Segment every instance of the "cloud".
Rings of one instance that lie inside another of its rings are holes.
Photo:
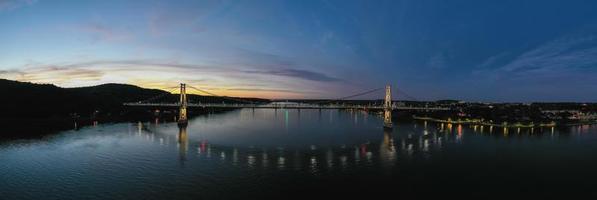
[[[8,11],[16,9],[21,7],[28,6],[35,4],[38,1],[36,0],[0,0],[0,12],[4,11]]]
[[[442,69],[446,67],[446,61],[445,57],[443,53],[438,53],[432,57],[427,61],[427,65],[429,68],[436,69]]]
[[[492,67],[496,65],[501,61],[505,59],[505,57],[509,55],[511,53],[507,52],[504,52],[493,56],[491,56],[488,58],[482,63],[476,66],[475,69],[487,69]]]
[[[80,31],[91,34],[92,39],[95,41],[117,41],[126,40],[132,37],[132,34],[126,31],[109,26],[106,25],[102,23],[96,22],[91,22],[78,27]]]
[[[4,75],[8,75],[15,74],[20,75],[24,73],[19,70],[16,70],[12,69],[10,70],[0,70],[0,76]]]
[[[97,67],[106,68],[110,70],[124,70],[128,69],[139,70],[151,70],[162,69],[165,67],[176,70],[201,70],[224,71],[227,69],[223,68],[203,65],[191,64],[183,64],[176,62],[172,62],[156,60],[95,60],[97,61],[81,62],[76,63],[64,64],[60,65],[60,66],[72,68],[76,68]]]
[[[330,31],[326,31],[325,33],[321,35],[320,43],[322,44],[326,44],[335,38],[335,36],[334,32]]]
[[[148,24],[150,32],[153,36],[160,36],[169,31],[174,27],[179,26],[182,24],[192,23],[186,18],[181,16],[178,16],[173,14],[158,13],[151,15],[149,18]],[[186,20],[181,20],[184,19]]]
[[[0,72],[0,77],[22,81],[33,82],[38,82],[60,84],[67,82],[92,81],[100,80],[100,79],[104,74],[104,72],[96,70],[88,69],[83,69],[63,67],[50,66],[48,67],[44,67],[34,68],[22,70],[14,70],[4,71]]]
[[[289,89],[284,89],[266,88],[225,88],[225,90],[236,91],[258,91],[273,92],[292,93],[311,93],[313,92],[301,91]]]
[[[491,77],[495,80],[510,79],[537,79],[543,77],[564,77],[575,74],[583,73],[597,69],[597,37],[593,34],[589,34],[585,33],[580,35],[576,34],[566,36],[547,42],[521,54],[500,67],[491,69],[487,67],[495,64],[496,60],[501,59],[505,56],[501,54],[489,58],[483,63],[472,73],[478,75],[485,75]]]
[[[241,73],[253,74],[270,75],[288,77],[311,81],[324,82],[332,82],[342,81],[344,80],[321,73],[303,69],[301,65],[290,59],[279,55],[257,51],[240,48],[235,48],[233,52],[235,52],[234,56],[234,60],[226,59],[227,65],[247,67],[253,68],[255,70],[242,70]]]
[[[92,69],[99,71],[108,71],[112,72],[125,71],[129,71],[145,72],[152,71],[168,73],[169,72],[175,72],[185,74],[196,72],[207,73],[205,72],[231,76],[245,74],[256,75],[254,74],[291,77],[305,80],[327,82],[338,81],[342,80],[321,73],[298,69],[255,70],[243,70],[235,68],[220,66],[215,66],[191,64],[184,64],[173,62],[164,62],[148,60],[119,60],[115,61],[105,60],[96,61],[73,63],[57,65],[49,65],[30,68],[23,70],[6,70],[1,73],[17,73],[21,74],[36,73],[42,73],[54,71],[79,70]],[[72,75],[68,73],[64,75]]]
[[[268,69],[282,67],[297,67],[296,63],[285,57],[279,55],[242,48],[234,48],[227,52],[233,52],[232,56],[234,60],[233,60],[232,64],[234,64],[246,66],[250,66],[260,68],[264,68]]]
[[[259,74],[263,74],[279,76],[283,76],[296,78],[313,81],[328,82],[332,82],[339,81],[342,79],[335,78],[321,73],[304,70],[294,69],[283,69],[279,70],[259,71],[243,71],[247,73]]]
[[[471,83],[470,87],[485,91],[491,91],[486,94],[494,99],[506,99],[514,97],[518,100],[537,101],[568,101],[572,100],[595,101],[594,97],[588,91],[593,91],[597,82],[597,59],[597,38],[594,30],[565,35],[543,43],[518,54],[510,53],[506,56],[497,55],[489,58],[478,67],[473,70]]]
[[[507,72],[513,72],[522,73],[529,72],[546,71],[556,69],[576,69],[591,66],[597,63],[597,46],[594,45],[597,44],[594,36],[585,36],[587,37],[573,38],[562,38],[545,44],[523,54],[507,65],[500,69]]]
[[[193,33],[200,33],[206,31],[205,27],[197,25],[197,21],[208,11],[202,10],[210,7],[210,5],[204,5],[200,7],[203,9],[193,9],[191,10],[182,8],[169,7],[169,5],[161,5],[155,9],[150,12],[148,18],[148,26],[150,34],[154,36],[161,36],[169,34],[177,31],[181,29],[187,29]]]

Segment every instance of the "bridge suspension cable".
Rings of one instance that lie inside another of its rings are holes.
[[[383,88],[378,88],[374,89],[366,91],[351,95],[335,99],[323,101],[318,102],[314,102],[314,104],[319,104],[332,102],[336,101],[345,100],[347,99],[356,97],[361,96],[375,92],[385,89]]]
[[[402,90],[396,87],[394,88],[397,92],[398,96],[400,96],[400,95],[405,97],[407,99],[414,101],[419,101],[419,100],[411,95],[410,95]]]
[[[360,96],[372,93],[383,89],[385,88],[379,88],[375,89],[352,95],[343,97],[338,99],[339,100],[343,100],[351,98]]]
[[[256,102],[246,100],[238,98],[234,98],[225,96],[218,95],[207,91],[205,90],[200,89],[192,86],[186,86],[193,89],[194,89],[198,91],[212,96],[226,99],[234,101],[238,101],[251,104],[256,104]]]
[[[168,90],[167,89],[165,93],[143,100],[138,102],[142,102],[144,103],[158,99],[163,97],[167,95],[172,95],[174,90],[178,88],[176,87],[173,88]]]

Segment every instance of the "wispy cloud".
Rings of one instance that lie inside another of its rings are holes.
[[[183,8],[175,8],[168,5],[161,5],[150,11],[148,17],[148,26],[150,34],[154,36],[162,36],[183,29],[190,31],[192,33],[200,33],[207,30],[205,27],[199,25],[197,22],[209,12],[208,8],[213,8],[212,3],[202,2],[206,4],[202,6],[198,9],[193,9],[191,10]]]
[[[315,93],[313,92],[303,91],[299,90],[285,89],[265,88],[225,88],[225,90],[234,91],[258,91],[273,92],[292,93]]]
[[[562,37],[546,43],[523,53],[516,57],[511,61],[501,67],[493,68],[489,68],[486,66],[495,65],[496,59],[501,59],[504,55],[500,54],[489,58],[473,72],[478,75],[486,75],[491,77],[495,80],[524,78],[536,78],[544,76],[554,77],[577,73],[584,70],[596,69],[597,65],[597,37],[593,34],[585,34],[581,35],[571,35]]]
[[[149,18],[148,23],[150,33],[154,36],[161,36],[166,32],[170,32],[173,28],[183,26],[187,26],[192,24],[192,15],[182,13],[162,12],[153,13]],[[197,31],[201,29],[196,28]]]
[[[0,0],[0,12],[5,11],[13,10],[24,6],[29,6],[34,4],[38,1],[36,0]]]
[[[508,52],[503,52],[496,55],[491,56],[488,58],[483,62],[475,67],[475,69],[488,69],[494,66],[499,64],[499,62],[505,59],[510,53]]]
[[[472,78],[474,83],[471,87],[486,91],[492,91],[487,94],[492,95],[494,99],[504,99],[509,96],[514,97],[518,100],[545,101],[591,100],[595,99],[587,91],[593,90],[597,82],[597,59],[597,38],[595,33],[591,31],[565,35],[534,47],[517,55],[513,53],[502,53],[489,57],[472,71]]]
[[[7,75],[15,74],[20,75],[24,73],[20,70],[12,69],[10,70],[0,70],[0,76]]]
[[[73,68],[63,67],[49,66],[47,67],[32,68],[23,70],[16,70],[4,71],[0,72],[0,77],[5,78],[13,79],[21,81],[34,82],[50,83],[61,84],[68,82],[95,81],[100,80],[104,73],[104,72],[98,70]]]
[[[429,68],[436,69],[441,69],[446,67],[446,59],[444,53],[438,53],[433,56],[427,61],[427,65]]]
[[[544,70],[563,69],[574,69],[591,66],[597,63],[597,48],[595,38],[593,35],[577,38],[563,38],[550,42],[523,54],[509,64],[500,69],[507,72],[515,72],[519,73],[532,72],[536,72]]]
[[[258,74],[262,74],[279,76],[283,76],[302,79],[306,80],[315,81],[328,82],[341,81],[341,79],[335,78],[322,73],[315,72],[311,71],[294,69],[283,69],[279,70],[259,71],[243,71],[247,73]]]
[[[89,22],[91,23],[84,24],[78,27],[79,30],[90,35],[94,41],[119,41],[126,40],[132,38],[132,34],[126,31],[109,26],[103,23],[97,22]]]

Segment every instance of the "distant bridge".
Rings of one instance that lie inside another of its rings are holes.
[[[210,92],[190,86],[187,86],[198,91],[209,95],[244,103],[189,103],[187,98],[186,91],[187,85],[181,82],[180,87],[180,100],[176,103],[149,103],[152,101],[171,93],[167,93],[141,101],[130,103],[124,103],[125,106],[165,107],[178,107],[179,109],[178,123],[182,126],[186,126],[188,122],[187,117],[187,107],[206,108],[242,108],[265,109],[351,109],[374,110],[384,110],[384,128],[392,128],[391,113],[392,110],[423,110],[427,111],[448,110],[450,108],[440,107],[427,107],[399,106],[392,103],[391,86],[387,85],[385,89],[385,96],[383,105],[370,105],[344,104],[330,103],[336,101],[343,100],[367,94],[384,89],[384,88],[379,88],[333,100],[310,103],[263,103],[253,102],[242,99],[216,95]]]
[[[361,105],[339,104],[322,105],[314,104],[278,104],[274,103],[262,104],[243,104],[209,103],[188,103],[186,107],[209,108],[244,108],[267,109],[353,109],[376,110],[381,110],[385,108],[383,105]],[[393,110],[427,110],[431,111],[442,110],[450,110],[449,108],[441,107],[425,107],[403,106],[392,105],[390,109]],[[159,107],[179,107],[181,103],[125,103],[124,106],[136,106]]]

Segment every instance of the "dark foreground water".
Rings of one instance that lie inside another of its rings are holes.
[[[186,129],[180,129],[176,124],[151,122],[112,124],[101,124],[75,131],[67,131],[38,140],[3,141],[0,145],[0,199],[214,199],[276,197],[379,197],[387,198],[440,196],[446,199],[469,196],[492,197],[501,196],[513,198],[523,196],[537,197],[564,194],[569,197],[597,195],[597,126],[582,126],[563,129],[503,129],[495,127],[465,126],[420,122],[398,123],[393,131],[383,131],[381,118],[370,113],[329,110],[244,110],[193,118]]]

